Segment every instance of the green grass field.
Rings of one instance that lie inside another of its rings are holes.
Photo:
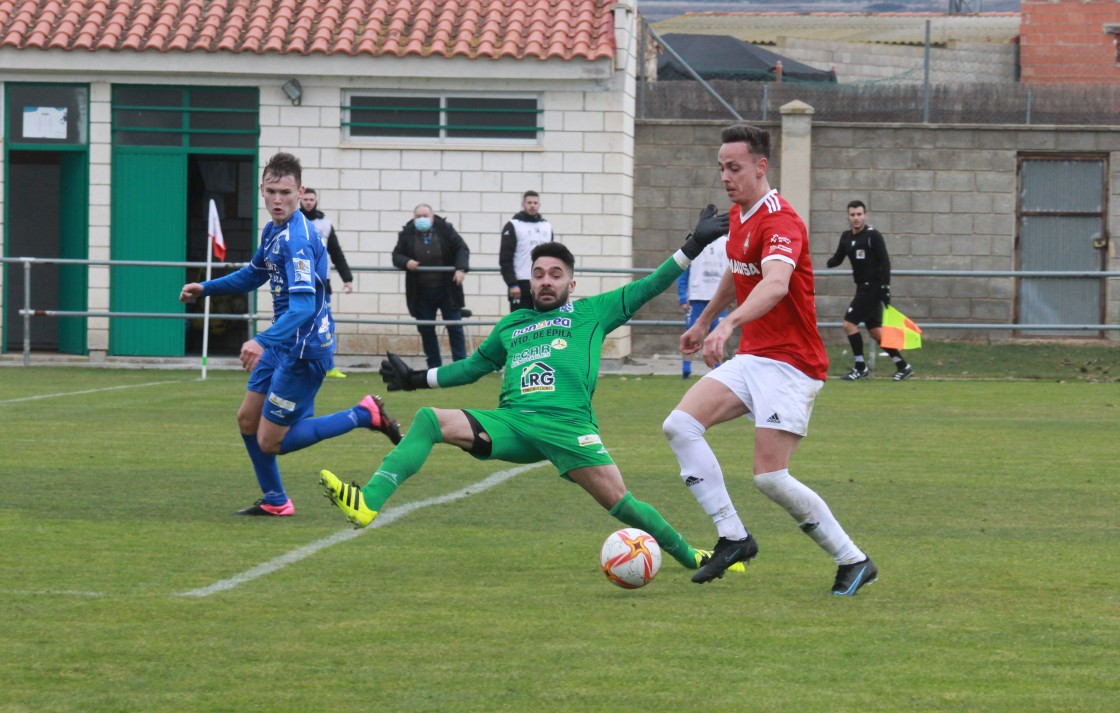
[[[1120,695],[1120,549],[1118,542],[1120,387],[1100,374],[1116,351],[1103,351],[1085,372],[1083,357],[978,370],[975,350],[939,374],[932,348],[918,378],[899,384],[880,378],[854,384],[830,381],[817,403],[811,432],[795,457],[792,472],[823,495],[852,536],[880,564],[881,580],[852,599],[827,596],[836,567],[784,514],[754,489],[749,476],[751,429],[729,423],[710,432],[739,508],[763,548],[746,573],[699,587],[668,557],[654,583],[638,592],[613,588],[597,569],[598,545],[618,524],[578,489],[544,466],[448,503],[424,505],[357,536],[318,492],[318,468],[364,481],[387,446],[381,435],[360,431],[280,459],[297,517],[271,521],[230,515],[259,496],[233,419],[245,385],[239,373],[136,370],[39,367],[0,370],[0,712],[219,711],[667,711],[947,711],[1116,711]],[[679,378],[604,376],[596,400],[604,437],[636,496],[656,505],[696,546],[711,547],[715,530],[683,485],[659,425],[686,387]],[[427,468],[401,488],[385,513],[459,491],[513,466],[481,462],[445,446],[436,448]],[[387,395],[388,408],[407,425],[419,405],[490,406],[497,401],[494,377],[456,390]],[[324,384],[317,411],[338,411],[379,386],[370,373]]]

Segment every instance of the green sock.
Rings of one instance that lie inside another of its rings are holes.
[[[674,528],[662,517],[654,507],[634,498],[631,492],[627,491],[623,497],[608,513],[629,526],[641,529],[653,536],[663,551],[669,554],[687,569],[697,569],[695,551]]]
[[[361,490],[367,507],[375,511],[380,511],[382,507],[400,485],[419,470],[426,460],[434,444],[442,443],[442,435],[438,420],[431,408],[425,407],[419,410],[406,434],[399,443],[383,460],[379,468]]]

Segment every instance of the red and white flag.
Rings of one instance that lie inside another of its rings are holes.
[[[226,255],[226,247],[219,220],[217,208],[214,200],[211,198],[209,205],[208,234],[213,246],[213,253],[218,261],[224,262]]]

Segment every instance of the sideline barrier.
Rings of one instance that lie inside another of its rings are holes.
[[[181,268],[206,268],[206,262],[169,262],[21,257],[0,257],[0,262],[23,265],[23,306],[17,311],[24,321],[23,342],[23,366],[30,366],[31,319],[35,317],[64,318],[146,318],[192,320],[201,318],[199,313],[166,313],[79,311],[36,309],[31,307],[31,267],[35,265],[62,264],[97,266],[131,266]],[[1097,280],[1120,278],[1120,271],[1027,271],[903,270],[891,270],[895,277],[1018,278],[1090,279]],[[1107,332],[1120,331],[1120,324],[1095,323],[1083,324],[1041,324],[957,322],[931,322],[921,321],[922,330],[948,329],[990,331],[1052,331],[1069,332],[1086,331]],[[341,324],[356,324],[406,326],[494,326],[499,319],[465,319],[460,321],[341,317],[335,315],[335,322]],[[604,275],[644,275],[652,272],[652,268],[577,268],[577,273]],[[241,314],[210,314],[210,319],[249,322],[271,318],[271,313],[254,312]],[[681,320],[630,320],[628,326],[661,327],[681,327]],[[401,273],[395,266],[351,266],[351,272],[374,272]],[[248,263],[211,263],[211,268],[236,269]],[[842,322],[817,322],[818,329],[839,328]],[[420,271],[451,272],[453,267],[420,267]],[[500,268],[471,268],[471,273],[499,273]],[[835,271],[828,274],[829,278],[851,276],[849,271]]]

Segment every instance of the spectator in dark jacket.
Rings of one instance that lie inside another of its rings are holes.
[[[308,220],[314,225],[326,248],[331,262],[343,280],[343,291],[348,294],[352,292],[353,276],[348,264],[332,223],[318,207],[318,198],[315,189],[304,187],[300,201],[301,211]],[[326,285],[327,295],[331,294],[331,288],[329,280]]]
[[[520,309],[534,309],[534,301],[530,290],[531,252],[537,245],[555,240],[551,224],[539,213],[540,195],[531,189],[523,194],[522,209],[503,228],[500,241],[499,262],[502,276],[507,286],[507,291],[511,312]]]
[[[437,309],[444,321],[459,321],[464,303],[463,280],[469,268],[469,248],[450,222],[433,214],[432,208],[425,203],[414,208],[413,219],[404,225],[398,236],[398,242],[392,253],[393,264],[398,268],[407,271],[405,285],[407,307],[413,318],[419,320],[435,320]],[[442,363],[435,325],[417,326],[429,368],[440,367]],[[448,325],[447,329],[453,361],[459,361],[467,357],[464,331],[462,325]],[[453,267],[454,270],[420,270],[424,267]]]

